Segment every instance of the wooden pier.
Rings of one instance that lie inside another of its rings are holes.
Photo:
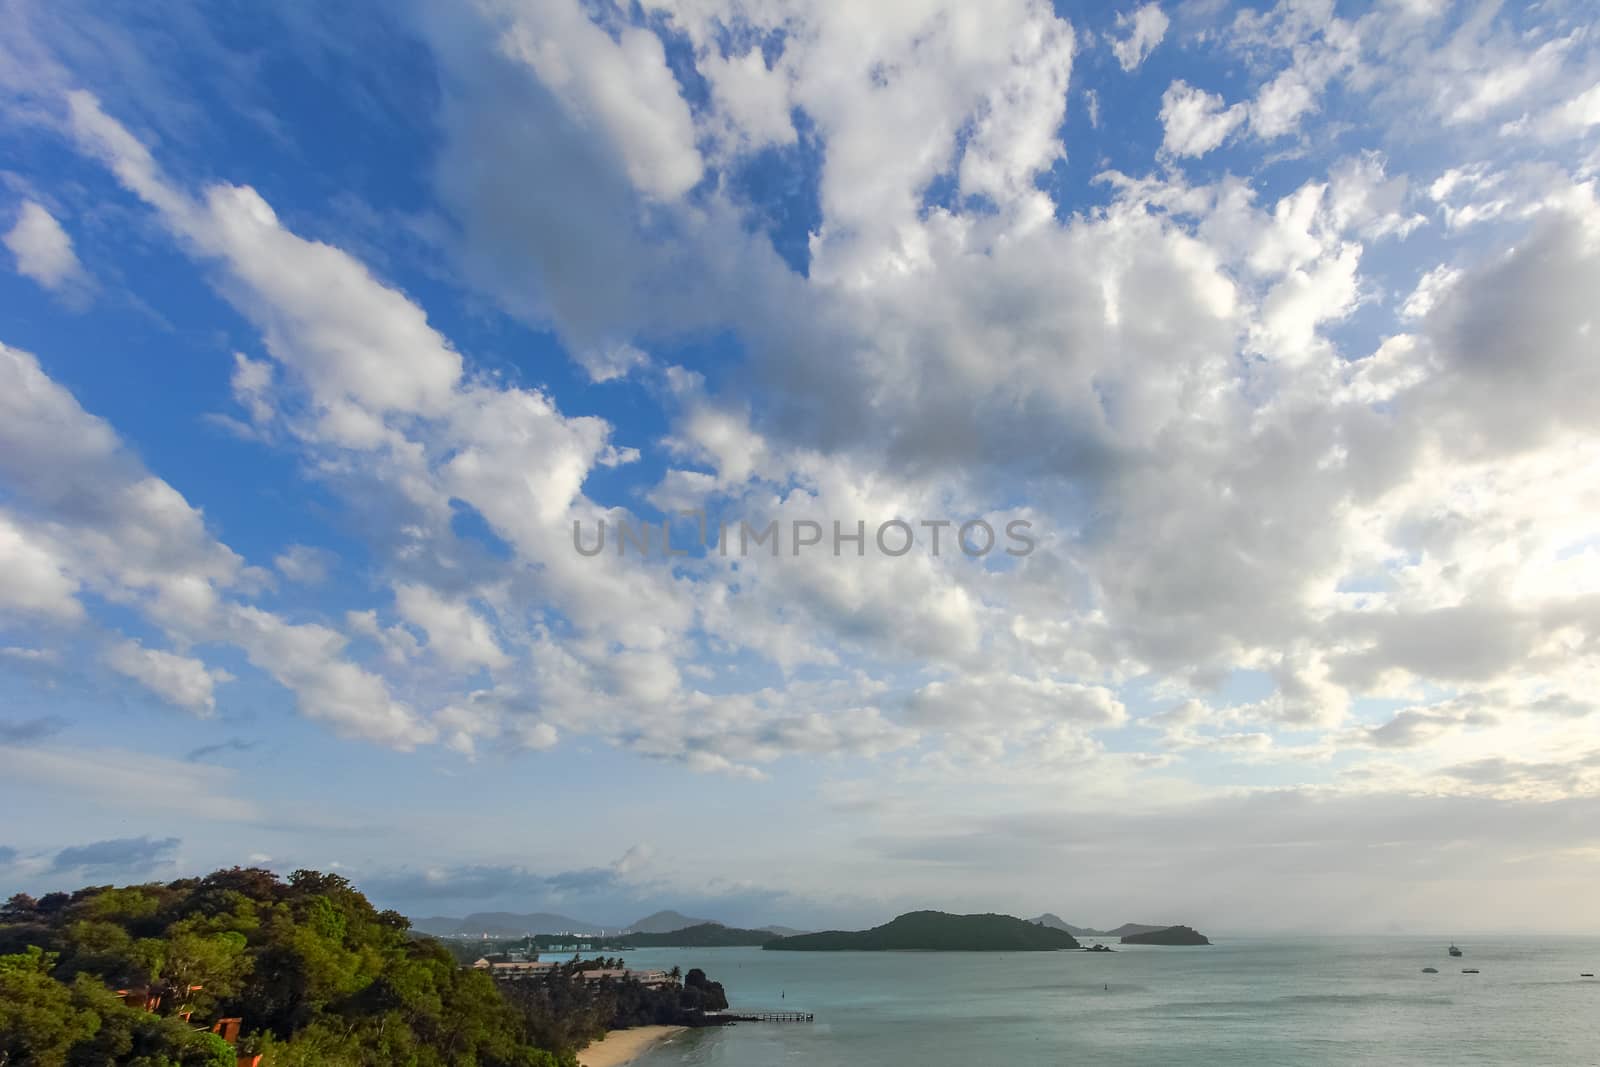
[[[705,1013],[708,1018],[717,1018],[733,1022],[814,1022],[814,1013],[805,1011],[785,1011],[725,1011]]]

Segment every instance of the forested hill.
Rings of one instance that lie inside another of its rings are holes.
[[[34,898],[19,894],[0,907],[0,1067],[234,1067],[238,1057],[260,1053],[265,1067],[572,1067],[577,1049],[609,1028],[646,1023],[677,1023],[708,1007],[726,1007],[720,987],[693,971],[694,982],[653,987],[625,977],[585,982],[579,971],[622,966],[620,961],[571,962],[543,981],[498,985],[486,972],[463,967],[435,940],[414,937],[403,914],[375,909],[347,880],[334,875],[298,870],[286,882],[266,870],[233,868],[202,878],[118,888],[104,886]],[[215,1026],[237,1040],[236,1046],[208,1031]]]
[[[524,1018],[505,1001],[488,975],[463,969],[437,942],[410,937],[408,919],[394,911],[379,912],[342,877],[299,870],[284,883],[269,871],[236,868],[203,878],[121,888],[97,887],[33,898],[15,895],[0,912],[0,1064],[130,1064],[139,1067],[234,1067],[236,1052],[215,1035],[194,1030],[230,1016],[242,1020],[241,1050],[266,1052],[270,1067],[336,1067],[371,1064],[475,1064],[481,1067],[553,1067],[572,1058],[533,1047]]]
[[[1013,917],[995,914],[957,915],[934,911],[906,913],[883,925],[864,931],[829,931],[775,939],[762,946],[769,950],[814,951],[942,950],[949,951],[1037,951],[1080,948],[1078,941],[1068,933]]]
[[[775,935],[769,931],[732,928],[711,921],[668,932],[654,933],[635,932],[612,940],[622,947],[716,947],[761,945],[774,939]]]

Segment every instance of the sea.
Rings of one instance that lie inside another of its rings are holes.
[[[630,967],[699,967],[725,986],[734,1010],[794,1010],[814,1013],[811,1023],[747,1023],[680,1034],[635,1060],[632,1067],[873,1067],[969,1067],[1041,1065],[1509,1065],[1600,1065],[1600,979],[1579,977],[1582,972],[1600,973],[1600,939],[1508,936],[1462,940],[1463,958],[1447,955],[1448,940],[1408,937],[1216,938],[1210,947],[1117,946],[1115,953],[769,952],[756,948],[635,950],[626,956]]]

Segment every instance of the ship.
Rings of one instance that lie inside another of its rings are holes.
[[[1451,957],[1460,957],[1463,955],[1463,951],[1459,947],[1452,943],[1449,947],[1448,952]]]

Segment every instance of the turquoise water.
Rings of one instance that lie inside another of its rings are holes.
[[[1123,947],[1116,953],[782,953],[748,949],[663,949],[628,953],[630,966],[702,968],[726,986],[734,1008],[810,1010],[818,1020],[809,1024],[750,1024],[684,1033],[635,1061],[636,1067],[818,1067],[908,1064],[917,1067],[1090,1064],[1250,1065],[1317,1064],[1453,1065],[1600,1064],[1600,979],[1582,979],[1579,972],[1600,970],[1600,939],[1504,937],[1463,942],[1464,959],[1448,958],[1445,940],[1393,938],[1225,939],[1208,948]],[[1482,974],[1462,975],[1461,967],[1478,967]],[[1442,973],[1420,974],[1430,964]]]

